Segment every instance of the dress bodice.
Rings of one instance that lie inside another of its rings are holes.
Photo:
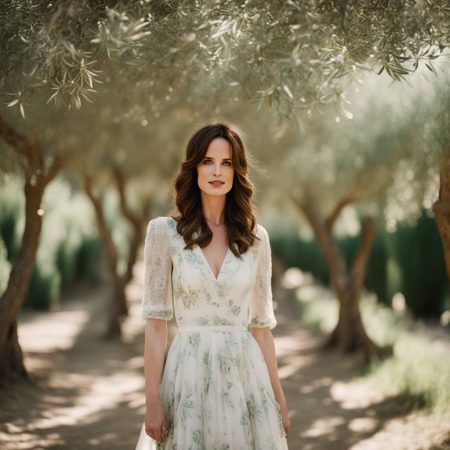
[[[216,279],[200,247],[196,244],[190,249],[184,249],[185,243],[183,238],[176,229],[177,222],[171,217],[158,217],[149,221],[145,240],[144,253],[145,274],[142,307],[142,319],[153,318],[170,320],[174,314],[178,326],[227,325],[266,327],[274,328],[277,324],[273,310],[271,279],[272,269],[270,244],[268,234],[264,227],[258,224],[256,233],[260,239],[243,254],[237,258],[229,248]]]

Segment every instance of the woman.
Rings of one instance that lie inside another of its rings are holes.
[[[228,124],[214,123],[203,127],[194,134],[188,143],[185,160],[175,181],[177,217],[158,217],[149,222],[144,248],[145,272],[142,317],[146,320],[145,345],[146,414],[136,450],[165,449],[245,450],[286,449],[290,425],[287,406],[278,375],[272,330],[277,324],[273,311],[271,283],[271,250],[267,230],[256,222],[251,200],[253,185],[248,177],[246,149],[236,129]],[[174,309],[178,330],[164,361],[167,342],[167,320],[172,319]]]

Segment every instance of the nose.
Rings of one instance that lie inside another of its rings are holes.
[[[220,174],[220,162],[218,165],[217,163],[214,167],[214,175]]]

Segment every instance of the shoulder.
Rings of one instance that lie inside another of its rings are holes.
[[[168,216],[159,216],[157,217],[152,219],[148,222],[147,229],[147,234],[158,235],[164,235],[166,232],[169,222],[174,220],[174,219]]]
[[[256,231],[257,236],[261,239],[257,241],[257,247],[260,254],[263,250],[260,249],[265,249],[266,252],[269,247],[270,249],[270,240],[269,235],[265,227],[260,224],[257,224]]]
[[[265,240],[269,238],[268,233],[266,229],[263,225],[259,224],[257,224],[256,229],[256,234],[263,240]]]
[[[174,222],[175,224],[175,219],[174,219],[170,216],[159,216],[155,218],[154,218],[149,221],[149,225],[151,224],[154,226],[164,226],[168,224],[169,223]]]

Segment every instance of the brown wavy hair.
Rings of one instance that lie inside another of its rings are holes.
[[[255,243],[255,239],[259,239],[255,232],[256,226],[256,213],[251,201],[254,190],[254,186],[248,176],[248,165],[249,159],[246,148],[235,126],[222,122],[213,122],[204,126],[194,133],[187,144],[185,160],[181,164],[180,170],[174,179],[175,197],[175,204],[179,213],[174,219],[177,221],[177,231],[183,238],[186,244],[185,249],[191,249],[196,244],[203,247],[209,244],[213,236],[212,232],[202,212],[201,193],[197,180],[197,165],[203,161],[210,143],[216,138],[223,138],[230,143],[232,151],[232,163],[234,170],[233,186],[226,196],[224,219],[227,228],[229,248],[237,258],[244,253]],[[193,237],[194,231],[198,233],[196,237]]]

